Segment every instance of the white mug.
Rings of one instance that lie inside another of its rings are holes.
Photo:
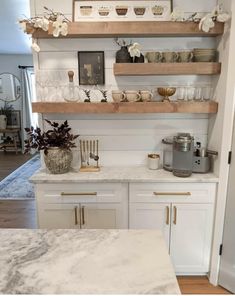
[[[112,97],[114,102],[120,102],[125,101],[126,97],[125,93],[123,91],[119,90],[113,90],[112,93]]]
[[[134,102],[139,100],[140,99],[140,95],[138,91],[132,90],[128,91],[125,91],[127,101]]]
[[[143,90],[139,92],[141,96],[141,99],[144,101],[151,101],[153,97],[153,95],[150,91],[146,90]]]

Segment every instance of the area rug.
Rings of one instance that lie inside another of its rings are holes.
[[[0,182],[0,199],[34,199],[34,193],[33,184],[29,182],[29,178],[40,168],[40,157],[41,156],[37,155],[31,159],[17,169]]]

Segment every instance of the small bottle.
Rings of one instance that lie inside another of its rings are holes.
[[[74,79],[74,72],[72,71],[68,71],[69,83],[65,90],[64,95],[64,99],[69,102],[74,102],[78,101],[79,98],[75,96],[77,95],[75,90]]]
[[[148,168],[151,170],[156,170],[160,168],[160,158],[159,154],[151,153],[153,154],[148,154]]]

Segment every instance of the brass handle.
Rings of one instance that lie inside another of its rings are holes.
[[[174,211],[174,218],[173,222],[176,226],[177,222],[177,207],[175,206],[173,207]]]
[[[81,225],[84,225],[85,223],[85,206],[82,206],[81,213],[81,218],[82,220]]]
[[[166,224],[169,225],[170,221],[170,209],[168,205],[166,208]]]
[[[153,194],[157,196],[157,195],[161,196],[165,196],[169,195],[178,196],[183,195],[187,196],[191,196],[191,192],[153,192]]]
[[[71,193],[61,192],[61,196],[96,196],[97,194],[97,192],[86,192],[82,193],[82,192],[75,193]]]
[[[78,225],[78,221],[77,210],[78,207],[76,205],[74,209],[75,217],[75,225]]]

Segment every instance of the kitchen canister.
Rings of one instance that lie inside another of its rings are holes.
[[[148,168],[151,170],[156,170],[160,168],[160,158],[159,154],[153,153],[152,154],[148,154]]]

